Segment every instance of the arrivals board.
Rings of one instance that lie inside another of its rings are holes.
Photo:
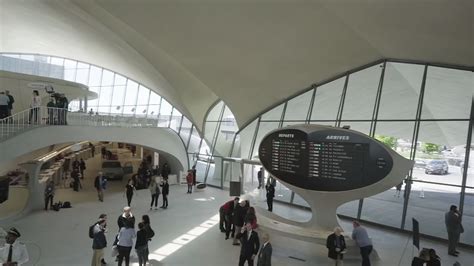
[[[341,191],[359,188],[372,184],[382,179],[390,172],[393,163],[390,155],[378,141],[355,131],[324,126],[310,125],[304,125],[297,128],[290,127],[274,131],[265,136],[259,147],[259,156],[263,165],[272,175],[298,187],[323,191]]]

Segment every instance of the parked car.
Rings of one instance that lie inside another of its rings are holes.
[[[120,161],[113,160],[109,160],[107,161],[103,161],[102,164],[102,171],[108,180],[122,180],[124,176],[124,175],[129,174],[133,172],[133,167],[131,163],[125,163],[124,167],[123,168],[120,162]]]
[[[444,175],[448,174],[448,163],[444,160],[433,160],[429,162],[428,163],[425,168],[425,173],[428,174],[440,174]]]
[[[426,166],[426,161],[422,159],[415,159],[415,162],[414,167],[416,168],[420,168],[424,169]]]

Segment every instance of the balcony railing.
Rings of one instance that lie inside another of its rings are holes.
[[[79,112],[69,112],[63,108],[43,107],[32,108],[22,111],[11,116],[0,120],[0,141],[5,140],[28,130],[39,127],[46,126],[66,125],[83,126],[129,127],[169,127],[171,116],[157,118],[114,115],[103,115]]]

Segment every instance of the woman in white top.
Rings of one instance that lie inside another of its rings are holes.
[[[151,182],[149,186],[149,188],[151,195],[152,201],[151,199],[150,210],[152,210],[153,203],[154,204],[155,208],[155,210],[157,210],[158,200],[160,193],[160,188],[158,184],[159,177],[155,176],[154,176],[152,177],[151,178]]]
[[[38,122],[38,118],[39,108],[41,105],[41,97],[39,96],[39,92],[36,90],[34,90],[33,93],[32,101],[30,105],[31,110],[30,108],[29,122],[30,124],[33,123],[37,124]]]

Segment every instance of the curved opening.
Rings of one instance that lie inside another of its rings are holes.
[[[47,180],[53,180],[54,187],[53,203],[69,201],[73,205],[84,202],[96,201],[97,193],[94,184],[95,178],[100,170],[106,175],[115,174],[108,179],[106,190],[109,196],[123,192],[128,180],[133,179],[138,189],[146,189],[150,179],[155,175],[161,175],[159,170],[166,162],[170,167],[169,184],[178,184],[185,168],[180,160],[168,152],[163,151],[147,146],[103,141],[93,143],[95,152],[92,151],[88,141],[74,144],[57,144],[36,150],[2,165],[16,169],[28,177],[18,178],[18,185],[10,182],[8,199],[0,205],[0,220],[9,218],[19,214],[29,206],[33,209],[43,208],[43,199],[46,188]],[[84,162],[85,170],[81,165],[77,173],[77,182],[73,177],[72,173],[76,162],[80,164],[82,158]],[[142,179],[148,182],[142,187],[137,186]],[[34,162],[34,167],[28,167],[25,163],[29,163]],[[51,209],[50,201],[46,208]],[[40,201],[32,204],[31,200]],[[125,199],[123,204],[127,203]]]

